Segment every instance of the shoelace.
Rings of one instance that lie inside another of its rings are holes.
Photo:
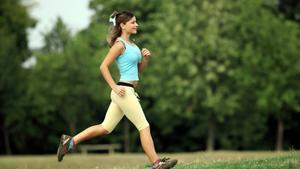
[[[170,158],[165,157],[161,159],[160,158],[161,162],[165,162],[169,160]]]

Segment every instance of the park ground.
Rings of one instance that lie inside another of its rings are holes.
[[[169,157],[178,159],[178,164],[174,169],[241,169],[239,168],[246,169],[300,169],[300,151],[290,150],[292,151],[273,152],[275,151],[225,151],[205,152],[183,153],[160,154],[161,157]],[[90,154],[86,155],[76,154],[68,154],[62,162],[57,162],[56,155],[36,155],[0,156],[0,169],[146,169],[150,169],[150,166],[145,155],[141,153],[131,154],[115,153],[117,154]]]

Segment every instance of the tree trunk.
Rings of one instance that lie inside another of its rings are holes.
[[[9,155],[11,154],[11,150],[9,138],[9,133],[6,127],[4,125],[3,127],[4,141],[6,154]]]
[[[276,149],[277,151],[281,151],[283,148],[283,140],[284,130],[284,126],[282,118],[278,118],[277,125],[277,132],[276,145]]]
[[[130,152],[130,125],[128,120],[125,120],[124,123],[124,150],[126,153]]]
[[[213,118],[211,117],[210,117],[208,125],[208,135],[207,142],[206,147],[207,145],[206,150],[209,151],[213,151],[214,149],[215,132],[215,123]]]
[[[70,135],[73,136],[76,134],[75,131],[76,130],[75,127],[75,122],[74,121],[70,121],[69,123]]]

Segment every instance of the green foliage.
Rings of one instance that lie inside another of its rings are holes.
[[[276,7],[276,0],[243,0],[239,1],[205,0],[201,1],[193,0],[180,1],[176,0],[150,0],[114,1],[92,0],[89,7],[95,12],[88,28],[72,36],[62,19],[58,18],[54,27],[48,32],[44,32],[45,46],[32,52],[38,64],[26,70],[20,66],[31,54],[27,46],[26,30],[35,23],[27,14],[27,10],[18,0],[1,2],[0,14],[0,63],[1,69],[0,80],[0,147],[2,151],[18,153],[47,153],[56,151],[58,139],[61,133],[75,134],[93,124],[99,124],[103,119],[110,101],[109,95],[111,90],[99,73],[99,66],[108,51],[106,39],[109,29],[108,18],[113,11],[130,10],[136,15],[139,26],[138,35],[132,37],[140,48],[146,47],[153,53],[148,67],[140,76],[140,84],[138,90],[144,111],[150,124],[157,151],[192,151],[208,149],[271,149],[275,136],[273,120],[283,120],[287,131],[299,133],[300,93],[299,89],[300,66],[299,25],[287,19]],[[123,123],[109,137],[101,138],[101,143],[112,142],[123,142]],[[135,128],[131,126],[130,143],[133,151],[141,151],[138,133]],[[296,139],[289,136],[295,133],[287,133],[285,146],[299,146]],[[115,64],[111,67],[113,78],[117,81],[119,77]],[[99,143],[97,139],[90,142]]]
[[[49,53],[62,53],[65,49],[65,47],[70,43],[72,36],[71,38],[71,33],[67,28],[60,17],[58,17],[56,23],[56,24],[52,31],[46,34],[44,34],[44,39],[45,45],[42,49],[42,52]]]
[[[281,12],[289,19],[293,20],[297,22],[300,22],[300,2],[296,0],[278,0],[277,7],[279,10]]]
[[[92,121],[92,117],[101,109],[97,108],[98,102],[105,102],[101,88],[103,88],[103,84],[99,83],[99,58],[97,58],[88,43],[89,39],[86,39],[87,35],[79,34],[76,38],[71,39],[65,26],[60,19],[58,19],[55,26],[52,31],[47,34],[46,42],[45,46],[40,53],[37,53],[38,63],[32,70],[31,79],[31,85],[29,89],[29,94],[33,100],[33,104],[38,108],[38,112],[46,115],[44,116],[54,118],[57,123],[65,124],[63,128],[69,129],[66,131],[73,135],[79,131],[78,126],[81,128],[87,123]],[[61,130],[62,126],[56,130],[64,131]],[[92,29],[90,33],[94,33]]]
[[[11,153],[10,144],[16,144],[16,147],[20,148],[18,142],[13,138],[10,143],[10,137],[19,126],[14,123],[16,119],[22,118],[26,107],[24,102],[25,100],[24,93],[27,86],[26,73],[21,66],[23,61],[29,57],[30,57],[30,52],[27,46],[27,29],[34,26],[35,22],[32,18],[29,17],[26,6],[22,5],[19,0],[2,0],[0,8],[0,43],[1,47],[0,52],[0,64],[1,68],[0,77],[0,121],[1,137],[0,145],[1,149],[1,154],[5,149],[6,153]]]
[[[243,9],[243,15],[240,15],[240,21],[244,21],[247,20],[247,22],[240,22],[244,25],[239,25],[240,29],[236,32],[242,43],[240,43],[240,48],[246,52],[241,52],[242,60],[242,70],[238,72],[241,81],[249,86],[253,85],[257,86],[256,90],[259,108],[260,107],[270,112],[280,112],[284,106],[286,106],[292,109],[299,110],[299,105],[297,101],[299,98],[299,92],[295,92],[299,83],[296,77],[299,76],[299,61],[298,57],[300,52],[299,49],[299,26],[286,20],[281,17],[274,16],[272,12],[261,7],[260,3],[247,2]],[[257,16],[253,15],[255,12]]]
[[[203,124],[203,121],[216,121],[224,124],[224,117],[233,115],[238,106],[237,102],[239,97],[238,93],[233,93],[234,85],[233,71],[238,65],[235,64],[238,57],[237,48],[237,44],[229,38],[233,30],[232,24],[235,20],[234,14],[230,12],[233,7],[221,1],[188,1],[168,1],[160,6],[160,11],[156,13],[153,17],[156,23],[154,33],[150,36],[148,36],[151,48],[154,52],[151,63],[151,69],[146,74],[145,80],[147,85],[146,94],[155,98],[155,103],[153,111],[160,118],[166,119],[165,123],[161,123],[160,130],[172,130],[177,122],[186,117],[189,119],[200,119],[194,123],[201,126],[206,129],[211,124],[207,123]],[[177,115],[179,119],[174,119],[170,122],[167,117]],[[208,134],[198,132],[198,138],[204,137]],[[194,125],[193,127],[198,128]]]

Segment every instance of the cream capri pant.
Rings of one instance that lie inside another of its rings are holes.
[[[139,131],[149,126],[149,124],[147,121],[141,106],[139,102],[138,96],[135,91],[132,87],[123,86],[125,89],[125,95],[121,97],[117,95],[114,91],[111,91],[111,100],[112,100],[105,116],[105,118],[101,125],[106,130],[110,132],[114,131],[113,130],[120,121],[124,115],[132,122]]]

